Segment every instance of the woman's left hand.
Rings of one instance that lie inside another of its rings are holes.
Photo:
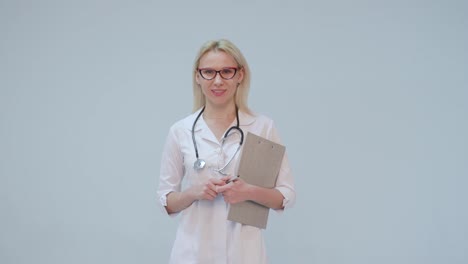
[[[222,194],[226,203],[233,204],[234,204],[248,200],[249,200],[249,197],[251,189],[251,185],[239,178],[236,178],[236,179],[225,185],[217,187],[217,192]]]

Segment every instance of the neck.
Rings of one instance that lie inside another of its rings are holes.
[[[214,107],[210,105],[206,104],[204,112],[203,115],[205,119],[231,119],[235,118],[236,114],[236,106],[233,104],[228,105],[223,107]]]

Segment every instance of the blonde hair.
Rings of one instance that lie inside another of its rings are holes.
[[[232,56],[236,62],[239,69],[243,69],[244,74],[243,78],[238,87],[235,96],[235,102],[239,110],[250,114],[251,112],[247,105],[249,89],[250,89],[250,80],[251,76],[249,67],[246,60],[240,50],[230,41],[225,39],[221,39],[219,40],[211,40],[202,45],[195,59],[193,70],[193,111],[196,111],[205,105],[205,97],[196,80],[196,76],[198,73],[198,69],[201,58],[207,53],[211,51],[219,52],[220,51],[224,52]]]

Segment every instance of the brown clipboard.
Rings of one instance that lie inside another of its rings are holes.
[[[285,146],[272,141],[249,132],[248,131],[241,155],[238,167],[238,174],[241,179],[250,184],[267,188],[271,188],[275,187],[277,179],[285,151]],[[254,226],[259,228],[266,229],[268,218],[269,208],[252,201],[246,201],[231,205],[228,214],[228,220],[237,222],[248,225]]]

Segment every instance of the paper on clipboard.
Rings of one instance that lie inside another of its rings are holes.
[[[239,178],[243,179],[247,183],[267,188],[271,188],[275,187],[278,175],[285,151],[285,146],[279,144],[249,132],[248,131],[243,148],[238,169]],[[247,201],[231,205],[228,214],[228,220],[265,229],[268,221],[269,208],[252,201]]]

